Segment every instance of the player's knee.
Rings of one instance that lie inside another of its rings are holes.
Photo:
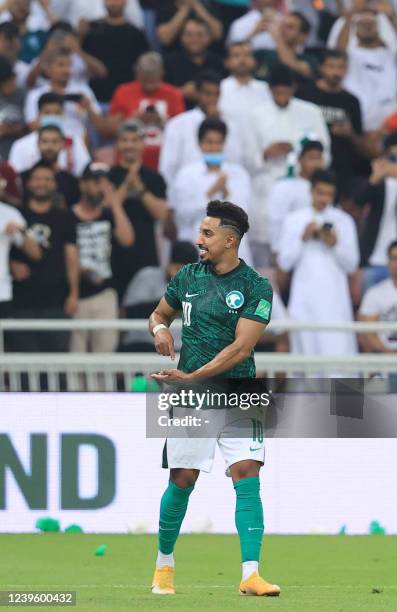
[[[235,482],[245,479],[259,476],[260,469],[262,464],[256,461],[250,461],[246,461],[238,462],[230,467],[230,472],[234,483]]]
[[[175,469],[171,469],[171,480],[177,487],[182,488],[188,488],[194,486],[195,483],[198,477],[199,471],[197,470]]]

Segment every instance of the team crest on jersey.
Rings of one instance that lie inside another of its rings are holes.
[[[239,291],[235,290],[230,292],[229,292],[226,297],[226,303],[229,308],[233,310],[237,310],[243,306],[245,300],[243,294]]]

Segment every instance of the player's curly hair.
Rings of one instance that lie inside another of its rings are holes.
[[[249,230],[248,214],[240,207],[230,202],[226,201],[215,200],[210,202],[207,207],[207,216],[220,219],[221,221],[220,226],[229,226],[234,229],[241,239]]]

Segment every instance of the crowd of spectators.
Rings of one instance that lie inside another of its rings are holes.
[[[241,258],[271,279],[276,291],[273,317],[307,321],[397,320],[397,0],[3,0],[0,7],[0,318],[52,318],[113,319],[119,317],[147,317],[168,281],[181,265],[197,260],[195,237],[209,199],[230,200],[248,211],[251,228],[241,245]],[[145,333],[121,337],[112,330],[90,332],[17,332],[7,335],[6,349],[23,352],[153,350]],[[265,349],[324,354],[353,354],[359,350],[390,353],[397,350],[396,336],[368,334],[357,339],[352,333],[297,332],[265,336]]]

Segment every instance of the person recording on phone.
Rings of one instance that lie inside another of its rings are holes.
[[[352,216],[333,206],[336,190],[336,179],[330,171],[318,170],[312,174],[311,183],[312,206],[297,210],[287,215],[281,232],[278,256],[278,265],[282,272],[293,272],[288,308],[290,316],[293,320],[311,322],[337,321],[348,322],[353,320],[352,302],[349,289],[348,276],[357,269],[359,261],[359,250],[357,233]],[[357,352],[356,336],[349,332],[298,331],[291,333],[292,352],[308,354],[353,354]]]
[[[135,66],[135,80],[121,85],[117,88],[112,98],[110,106],[110,119],[115,135],[124,121],[132,117],[137,119],[143,123],[145,131],[145,141],[144,164],[156,171],[159,161],[160,150],[163,142],[163,134],[166,123],[171,118],[185,111],[185,106],[182,92],[177,88],[164,81],[164,63],[161,55],[155,52],[149,52],[142,54]]]
[[[90,123],[100,134],[106,135],[107,120],[101,114],[101,110],[97,100],[90,87],[83,82],[72,80],[72,63],[70,50],[59,48],[48,54],[45,71],[48,81],[41,86],[30,91],[26,99],[25,108],[25,121],[35,129],[38,110],[38,101],[43,94],[51,91],[64,97],[64,126],[65,132],[85,138],[87,129]]]
[[[228,44],[244,41],[250,41],[253,51],[265,49],[274,49],[276,45],[271,33],[270,28],[273,20],[280,18],[281,14],[278,10],[280,3],[275,0],[253,0],[251,3],[251,9],[244,15],[233,22],[230,28],[228,38]]]

